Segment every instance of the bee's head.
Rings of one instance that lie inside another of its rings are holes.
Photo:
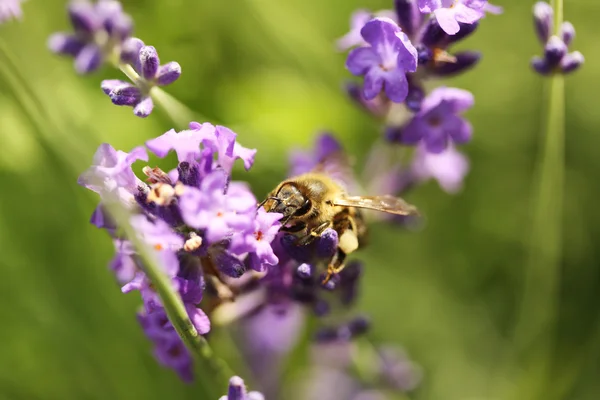
[[[283,214],[282,221],[285,223],[293,217],[301,216],[307,213],[311,207],[311,202],[300,190],[297,186],[291,183],[286,183],[281,186],[275,196],[269,197],[265,203],[265,209],[269,212],[275,212]]]

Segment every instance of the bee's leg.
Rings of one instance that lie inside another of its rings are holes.
[[[316,238],[320,237],[325,230],[331,227],[332,223],[330,222],[325,222],[323,223],[312,230],[305,236],[302,237],[297,240],[296,244],[299,245],[306,245],[310,243],[316,239]]]
[[[322,282],[323,285],[328,283],[333,276],[338,274],[344,269],[345,265],[346,253],[341,249],[339,247],[336,253],[328,265],[327,272],[326,276]]]
[[[299,223],[292,226],[286,227],[282,227],[280,230],[280,231],[288,233],[294,233],[299,232],[307,228],[305,223]]]

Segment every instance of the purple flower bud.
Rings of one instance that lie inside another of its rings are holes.
[[[132,37],[124,41],[121,51],[121,62],[129,64],[137,71],[141,70],[140,58],[139,55],[140,51],[144,46],[144,42],[140,39]]]
[[[178,179],[185,185],[198,188],[200,183],[200,176],[198,167],[197,163],[193,162],[180,162],[177,169],[178,173]]]
[[[360,279],[364,268],[362,262],[354,261],[347,264],[345,268],[340,273],[340,299],[343,305],[348,306],[354,303],[357,298]]]
[[[482,54],[476,51],[464,51],[454,54],[455,62],[440,62],[430,67],[430,70],[433,75],[441,77],[448,77],[460,74],[472,68],[480,61]]]
[[[139,117],[144,118],[150,115],[154,107],[153,99],[149,96],[144,96],[146,97],[142,97],[140,101],[136,104],[133,110],[134,114]]]
[[[354,319],[348,323],[348,329],[350,333],[352,338],[362,334],[366,333],[371,325],[370,320],[367,316],[359,316]]]
[[[110,80],[103,80],[101,83],[101,88],[103,92],[107,95],[110,95],[110,92],[119,87],[124,85],[128,85],[128,83],[120,80],[114,79]]]
[[[418,54],[418,64],[421,65],[425,65],[429,63],[433,58],[433,53],[429,48],[422,44],[420,44],[416,46]]]
[[[75,59],[75,68],[78,73],[83,74],[87,74],[95,71],[99,68],[103,61],[103,57],[100,49],[97,45],[93,44],[88,44],[79,52]]]
[[[154,79],[158,71],[160,65],[160,61],[156,49],[152,46],[145,46],[140,49],[139,53],[139,57],[141,68],[141,74],[145,80],[150,80]]]
[[[425,92],[423,88],[419,85],[414,84],[413,80],[409,80],[409,92],[407,97],[405,103],[408,109],[413,112],[419,112],[421,108],[422,103],[425,97]]]
[[[344,87],[345,90],[351,100],[352,100],[363,109],[376,117],[384,117],[388,112],[390,104],[389,100],[384,96],[380,95],[370,101],[366,99],[363,94],[363,89],[361,85],[355,82],[347,82]]]
[[[420,26],[423,18],[422,14],[420,13],[416,4],[414,0],[395,0],[394,3],[399,26],[400,26],[407,35],[412,37],[416,33]]]
[[[76,32],[86,35],[91,36],[101,27],[101,22],[95,11],[93,4],[86,2],[74,2],[68,5],[68,11],[71,22]]]
[[[299,262],[304,263],[309,263],[312,258],[312,250],[311,246],[307,245],[301,246],[297,244],[297,239],[294,235],[284,234],[280,240],[282,246],[290,257]]]
[[[433,18],[428,20],[425,28],[422,35],[421,42],[424,45],[429,48],[436,47],[448,36],[440,26],[438,22]]]
[[[156,78],[156,81],[159,86],[169,85],[175,81],[180,77],[181,73],[181,66],[176,62],[170,62],[159,67]]]
[[[554,29],[553,24],[553,9],[548,3],[540,1],[535,4],[533,8],[534,23],[539,40],[544,44],[548,41]]]
[[[323,233],[316,241],[316,257],[324,259],[329,259],[334,256],[337,250],[338,246],[338,234],[334,229],[328,228]]]
[[[65,33],[55,33],[49,37],[48,42],[48,48],[53,52],[59,54],[72,56],[76,56],[82,49],[86,44],[73,35]]]
[[[572,72],[578,69],[584,62],[584,56],[578,51],[574,51],[574,52],[567,54],[561,61],[560,65],[561,71],[565,74]]]
[[[311,279],[312,275],[312,267],[308,264],[304,263],[300,265],[299,265],[296,271],[296,274],[301,278],[306,280]]]
[[[566,21],[564,22],[563,22],[560,28],[559,33],[560,38],[562,39],[566,46],[569,46],[572,42],[575,36],[575,31],[574,27],[570,22]]]
[[[545,59],[538,56],[534,56],[531,61],[531,65],[533,69],[537,72],[542,75],[548,75],[552,72],[553,68]]]
[[[247,393],[245,385],[243,379],[237,376],[235,376],[230,379],[229,384],[228,393],[226,396],[222,396],[219,400],[264,400],[264,397],[261,393],[254,391]]]
[[[313,311],[317,317],[322,317],[330,313],[331,309],[329,303],[323,300],[318,300],[313,306]]]
[[[113,104],[121,106],[133,106],[139,103],[142,96],[138,88],[131,84],[122,81],[122,84],[113,88],[108,94],[110,97]],[[116,82],[109,81],[108,84],[109,85]],[[106,92],[104,85],[101,89]]]
[[[549,65],[554,66],[558,65],[567,52],[567,46],[558,36],[552,35],[548,41],[544,49],[544,56],[546,60]]]

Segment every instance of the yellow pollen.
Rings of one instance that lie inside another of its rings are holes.
[[[155,250],[159,251],[163,250],[163,246],[160,244],[155,244],[154,247]]]

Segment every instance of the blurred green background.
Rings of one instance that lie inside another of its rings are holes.
[[[573,46],[586,55],[586,67],[566,80],[566,198],[563,233],[564,255],[558,275],[551,271],[538,277],[541,285],[558,279],[555,295],[539,310],[555,316],[554,323],[518,346],[512,339],[524,286],[532,178],[539,142],[543,81],[528,68],[530,56],[541,53],[531,24],[531,0],[496,1],[506,9],[503,15],[485,18],[477,34],[459,45],[463,48],[481,49],[485,57],[477,69],[446,83],[473,91],[477,105],[468,114],[476,130],[473,142],[464,148],[473,166],[463,191],[455,196],[444,194],[434,181],[412,192],[409,199],[427,214],[427,227],[419,233],[405,233],[384,225],[373,226],[371,246],[356,255],[368,264],[359,308],[373,316],[373,341],[401,343],[424,369],[425,379],[411,399],[598,399],[600,395],[600,316],[598,312],[600,212],[598,208],[600,159],[600,117],[596,103],[600,79],[597,17],[600,5],[592,0],[569,0],[565,6],[566,18],[575,24],[578,35]],[[54,31],[69,30],[62,0],[30,0],[24,4],[24,22],[0,25],[0,39],[13,55],[23,83],[9,73],[0,77],[0,399],[199,399],[201,387],[182,384],[174,374],[158,366],[134,317],[139,297],[121,294],[106,266],[114,251],[109,237],[87,223],[98,198],[75,184],[78,174],[89,166],[96,147],[103,141],[125,151],[173,127],[159,109],[146,120],[135,118],[129,108],[115,108],[99,89],[101,79],[121,77],[119,72],[107,68],[94,76],[77,77],[70,61],[53,56],[46,49],[46,38]],[[286,175],[288,150],[311,145],[315,132],[323,128],[334,130],[349,151],[361,160],[365,149],[380,135],[380,127],[347,100],[339,87],[349,75],[344,68],[345,55],[334,52],[333,41],[347,31],[350,13],[359,6],[375,10],[391,7],[392,0],[134,0],[122,2],[136,22],[136,35],[157,48],[163,61],[178,60],[184,75],[167,91],[208,118],[236,128],[242,145],[259,149],[254,169],[236,176],[250,181],[260,197]],[[551,338],[550,352],[540,353],[535,343]]]

